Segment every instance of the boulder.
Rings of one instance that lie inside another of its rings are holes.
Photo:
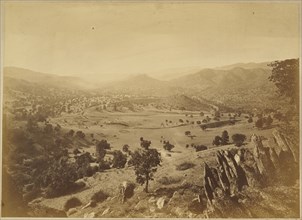
[[[95,213],[93,212],[89,213],[86,213],[84,214],[84,218],[94,218],[95,217]]]
[[[157,209],[162,209],[166,203],[167,201],[166,202],[166,197],[164,196],[160,198],[159,198],[156,203],[157,207],[159,208]]]

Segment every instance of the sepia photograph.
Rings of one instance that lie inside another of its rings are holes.
[[[169,0],[165,1],[79,0],[1,0],[1,168],[1,201],[0,218],[209,218],[252,218],[265,219],[270,218],[301,219],[300,131],[301,1],[237,1]]]

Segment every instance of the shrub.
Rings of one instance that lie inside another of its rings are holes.
[[[102,160],[100,161],[99,162],[99,168],[101,171],[106,170],[111,168],[111,162]]]
[[[246,139],[246,136],[243,134],[234,134],[232,137],[233,143],[236,144],[234,145],[238,147],[241,146]]]
[[[176,170],[182,171],[185,170],[192,168],[196,165],[195,164],[190,162],[184,162],[176,166]]]
[[[91,198],[91,202],[92,201],[96,203],[102,202],[106,200],[107,199],[109,195],[108,194],[103,192],[104,191],[100,190],[99,191],[93,194]]]
[[[117,150],[113,152],[113,156],[112,167],[115,168],[124,168],[127,161],[127,156],[123,154],[120,150]]]
[[[169,143],[169,141],[167,141],[166,143],[165,141],[163,148],[168,151],[171,151],[175,146]]]
[[[151,145],[151,141],[145,140],[141,138],[140,141],[142,142],[140,144],[142,148],[147,149],[145,150],[149,149],[150,145]]]
[[[221,137],[221,143],[224,145],[228,144],[229,140],[229,136],[227,131],[225,130],[224,130]]]
[[[74,197],[73,197],[69,199],[68,199],[64,205],[64,210],[67,211],[72,208],[74,208],[78,206],[81,206],[82,204],[82,203],[78,198]]]
[[[196,152],[204,150],[207,150],[208,149],[207,146],[203,145],[195,145],[194,147]]]
[[[85,138],[85,134],[81,131],[77,131],[76,133],[76,137],[80,137],[78,138],[84,139]]]
[[[218,146],[222,144],[222,138],[219,136],[215,136],[215,137],[212,143],[214,146]]]
[[[128,144],[125,144],[124,146],[123,144],[122,151],[127,153],[128,151],[129,153],[129,148],[130,148]]]
[[[77,148],[73,150],[73,153],[76,155],[80,153],[81,153],[78,148]]]
[[[248,123],[252,123],[253,121],[252,117],[251,116],[248,120]]]
[[[185,131],[185,135],[187,136],[191,135],[191,132],[189,131]]]
[[[159,179],[158,179],[157,183],[158,182],[163,185],[167,185],[179,183],[182,179],[181,177],[165,176],[163,177]]]
[[[109,149],[110,149],[110,144],[106,141],[108,140],[101,140],[101,141],[97,143],[96,148],[96,152],[97,160],[100,161],[104,159],[102,158],[104,158],[106,154],[106,150]]]

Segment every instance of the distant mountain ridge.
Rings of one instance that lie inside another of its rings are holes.
[[[90,89],[95,88],[93,84],[89,83],[82,79],[77,77],[67,76],[59,76],[59,75],[43,73],[30,70],[22,68],[14,67],[4,67],[3,75],[4,79],[8,77],[9,78],[26,81],[31,83],[35,83],[47,85],[53,87],[63,88],[70,89]]]
[[[247,105],[247,103],[253,103],[253,105],[258,105],[263,104],[265,100],[271,99],[275,99],[275,92],[276,88],[274,84],[268,80],[272,70],[267,66],[267,61],[262,63],[243,63],[235,64],[219,68],[211,68],[204,69],[169,80],[160,80],[152,77],[146,74],[142,74],[134,75],[125,79],[108,83],[99,84],[101,82],[89,83],[84,79],[76,77],[70,77],[41,73],[20,68],[12,67],[8,67],[4,68],[4,78],[10,78],[10,82],[15,81],[12,79],[21,80],[24,87],[26,82],[35,83],[56,88],[61,88],[79,90],[92,90],[105,94],[130,94],[139,96],[170,97],[174,95],[185,95],[189,97],[195,96],[218,103],[234,106],[238,105]],[[99,83],[97,87],[96,83]]]

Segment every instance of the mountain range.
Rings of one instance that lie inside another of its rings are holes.
[[[23,84],[27,82],[57,88],[81,90],[92,90],[102,92],[120,94],[127,94],[151,96],[163,97],[178,94],[184,94],[190,96],[195,96],[221,103],[227,103],[234,105],[248,101],[256,103],[261,102],[265,99],[275,98],[275,85],[267,79],[271,73],[271,69],[267,66],[268,62],[261,63],[243,63],[235,64],[218,68],[211,68],[204,69],[168,80],[162,80],[156,79],[148,75],[144,74],[135,75],[122,80],[118,80],[108,83],[96,82],[92,83],[84,77],[73,77],[42,73],[15,67],[4,67],[4,82],[9,80],[16,83],[22,81]]]

